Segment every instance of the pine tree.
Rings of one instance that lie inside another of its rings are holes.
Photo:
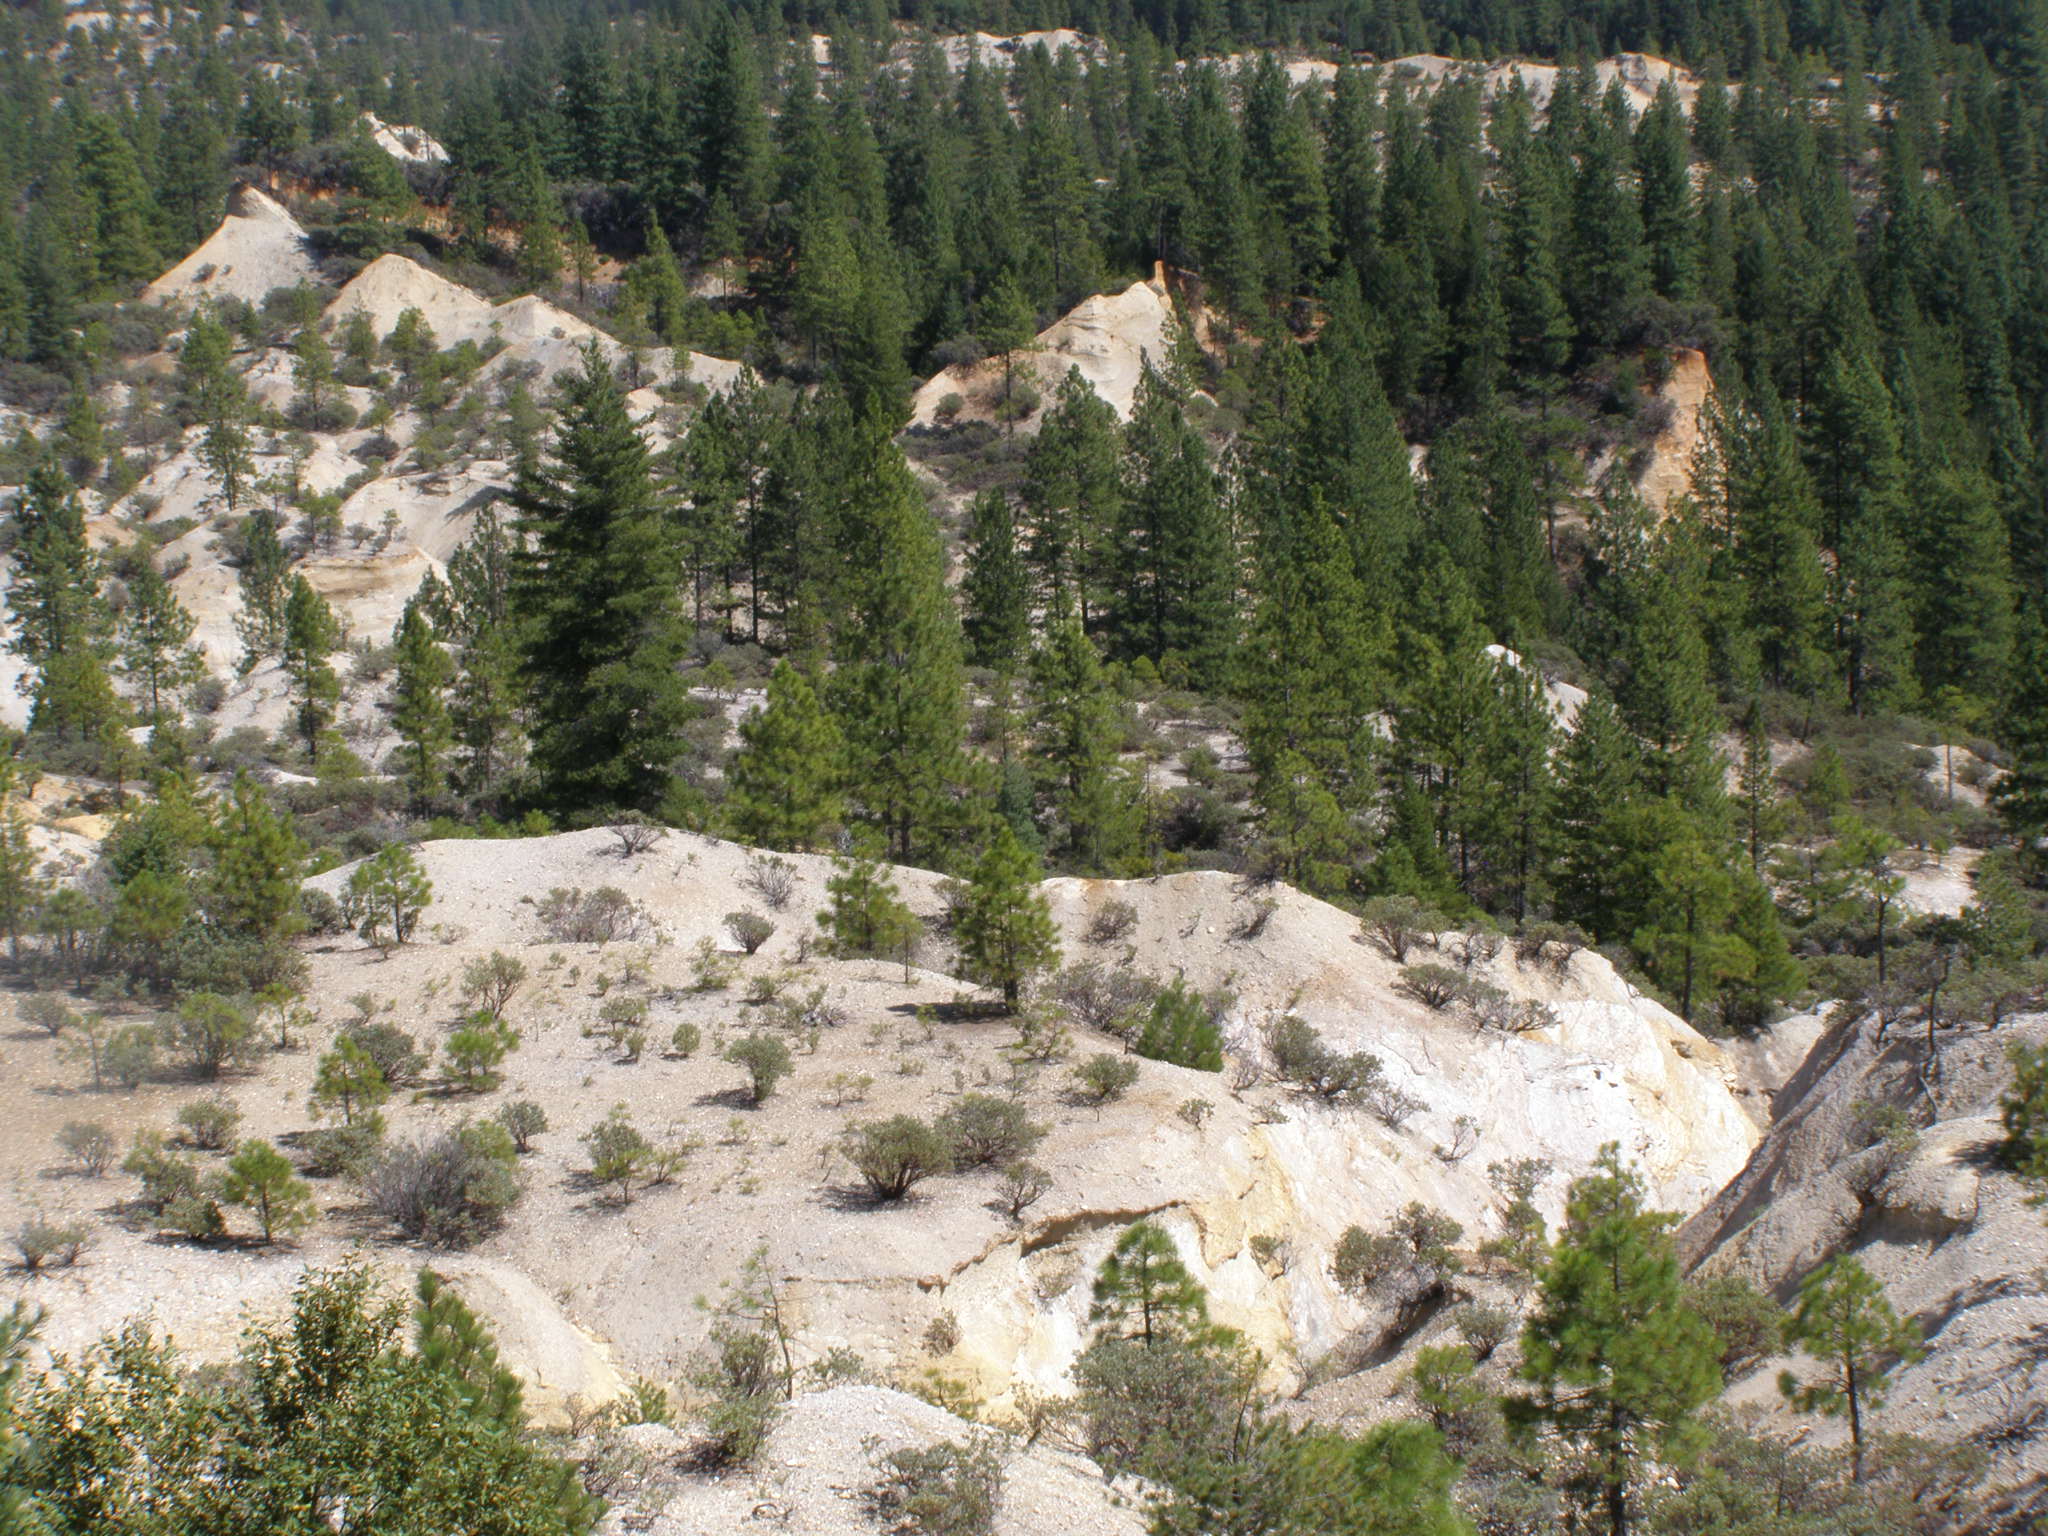
[[[40,906],[49,883],[40,874],[40,860],[30,836],[28,821],[18,797],[20,771],[13,756],[0,757],[0,929],[8,938],[11,961],[18,967],[21,960],[20,940]]]
[[[985,350],[1002,358],[1004,383],[1003,400],[1006,409],[1012,401],[1016,353],[1033,345],[1037,331],[1036,316],[1012,274],[1006,269],[982,298],[977,308],[976,333]]]
[[[394,643],[395,682],[392,703],[392,725],[402,744],[408,785],[416,801],[426,802],[446,785],[446,758],[455,741],[446,695],[456,673],[455,664],[438,639],[427,616],[424,590],[406,605]]]
[[[247,386],[230,365],[231,343],[225,328],[205,317],[191,324],[180,354],[179,372],[189,414],[203,428],[197,454],[218,485],[231,515],[237,510],[244,489],[253,472],[253,452],[248,427]]]
[[[1727,509],[1735,545],[1734,563],[1746,601],[1748,624],[1756,634],[1763,677],[1773,687],[1811,697],[1827,680],[1827,575],[1815,537],[1819,516],[1790,424],[1779,411],[1729,431]]]
[[[1863,1481],[1866,1442],[1865,1413],[1883,1406],[1889,1374],[1897,1363],[1912,1364],[1924,1355],[1918,1327],[1896,1316],[1879,1282],[1851,1255],[1839,1255],[1823,1263],[1803,1280],[1786,1332],[1787,1343],[1822,1362],[1828,1374],[1820,1381],[1802,1384],[1791,1371],[1781,1373],[1780,1388],[1798,1409],[1831,1417],[1846,1413],[1850,1423],[1852,1482]]]
[[[1489,874],[1488,904],[1521,922],[1547,898],[1556,835],[1555,810],[1557,791],[1552,760],[1559,736],[1541,676],[1533,668],[1502,657],[1494,665],[1495,699],[1482,736],[1479,774],[1486,788],[1471,825],[1471,837]]]
[[[1691,1022],[1697,1003],[1713,996],[1725,979],[1744,977],[1754,970],[1755,958],[1730,927],[1736,910],[1736,881],[1722,861],[1719,852],[1689,817],[1680,816],[1653,855],[1650,890],[1655,893],[1631,942],[1647,958],[1654,977],[1674,995],[1680,1016]]]
[[[1794,993],[1804,980],[1804,971],[1792,954],[1771,891],[1760,876],[1754,872],[1737,872],[1731,935],[1747,951],[1748,965],[1742,973],[1723,978],[1718,1003],[1722,1026],[1739,1035],[1755,1034],[1769,1023],[1780,1000]]]
[[[1691,297],[1694,283],[1696,222],[1689,165],[1690,151],[1683,111],[1674,84],[1666,80],[1636,128],[1634,154],[1640,191],[1641,221],[1647,250],[1650,285],[1657,294],[1676,301]]]
[[[1150,1348],[1176,1342],[1206,1343],[1218,1332],[1208,1321],[1207,1296],[1182,1262],[1170,1235],[1153,1221],[1140,1221],[1127,1228],[1104,1260],[1094,1282],[1089,1321],[1097,1327],[1099,1339],[1127,1339]]]
[[[457,673],[447,706],[457,752],[457,779],[466,794],[482,800],[497,794],[510,776],[520,756],[520,703],[517,691],[518,642],[509,621],[513,555],[512,540],[493,507],[478,512],[470,536],[448,561],[449,631],[458,653]]]
[[[1060,945],[1045,897],[1038,887],[1039,871],[1036,859],[1020,846],[1008,824],[998,820],[989,848],[974,867],[960,907],[956,931],[961,957],[971,978],[1001,991],[1006,1010],[1015,1012],[1024,983],[1034,974],[1058,965]]]
[[[640,300],[654,333],[670,346],[682,345],[687,338],[690,306],[689,287],[660,223],[650,212],[646,224],[646,253],[631,266],[625,279],[627,292]]]
[[[1922,690],[1931,698],[1948,688],[1976,700],[1991,702],[2003,696],[2015,641],[2014,585],[2005,524],[1989,485],[1977,474],[1944,469],[1916,476],[1924,499],[1912,551],[1914,624],[1919,643],[1917,671]]]
[[[289,681],[296,727],[304,743],[309,763],[318,765],[321,742],[334,719],[341,691],[339,681],[327,659],[342,641],[342,630],[325,600],[300,576],[294,576],[286,604],[281,660]]]
[[[219,1193],[224,1204],[250,1207],[259,1223],[263,1243],[270,1244],[278,1234],[292,1235],[312,1222],[316,1212],[310,1187],[297,1176],[291,1161],[265,1140],[248,1139],[227,1162]]]
[[[907,973],[912,951],[923,929],[915,914],[902,902],[893,874],[887,866],[857,850],[852,854],[834,857],[834,874],[827,879],[828,908],[817,916],[834,954],[844,957],[901,956]]]
[[[518,1376],[501,1364],[498,1349],[488,1330],[441,1275],[422,1266],[415,1285],[414,1334],[415,1351],[422,1365],[452,1380],[468,1414],[504,1433],[515,1434],[524,1425],[523,1388]]]
[[[2010,769],[1991,787],[1990,798],[1993,807],[2021,850],[2022,861],[2037,884],[2048,869],[2048,630],[2036,616],[2027,625],[2013,673],[2015,683],[2001,717],[2000,739],[2010,752]]]
[[[691,96],[695,106],[695,156],[699,179],[708,199],[723,199],[743,226],[750,226],[759,218],[768,198],[772,144],[759,71],[750,40],[729,16],[721,15],[699,55],[698,73]]]
[[[844,808],[839,788],[844,745],[838,725],[820,703],[810,681],[788,659],[778,663],[769,679],[765,708],[750,713],[738,726],[742,745],[730,763],[725,811],[735,839],[755,846],[806,851],[820,846],[843,816]]]
[[[1342,537],[1316,495],[1306,505],[1261,537],[1256,585],[1259,601],[1239,659],[1239,690],[1247,703],[1243,729],[1263,836],[1273,851],[1283,877],[1314,892],[1340,889],[1363,840],[1360,819],[1374,799],[1375,713],[1384,670],[1385,631],[1371,617]]]
[[[161,263],[149,230],[151,197],[134,151],[112,120],[98,113],[82,113],[78,130],[79,178],[94,215],[97,265],[106,277],[123,284],[144,281],[156,275]]]
[[[1572,193],[1571,259],[1566,269],[1570,299],[1581,333],[1604,347],[1617,341],[1621,326],[1645,292],[1648,275],[1640,206],[1628,183],[1629,159],[1626,131],[1628,112],[1617,81],[1578,146],[1579,162]]]
[[[370,1116],[388,1099],[392,1091],[383,1071],[357,1038],[345,1035],[338,1037],[334,1049],[320,1057],[309,1102],[314,1114],[339,1112],[345,1127],[354,1126],[357,1112]]]
[[[317,428],[325,424],[329,396],[334,384],[334,366],[332,350],[317,323],[302,327],[294,347],[293,377],[299,391],[297,409],[299,416],[306,424]]]
[[[1354,276],[1347,267],[1332,284],[1329,323],[1312,354],[1309,383],[1283,492],[1296,507],[1319,495],[1349,541],[1361,595],[1384,613],[1394,609],[1421,526],[1408,450],[1375,363],[1364,303]]]
[[[1098,654],[1068,603],[1063,600],[1049,620],[1030,664],[1037,728],[1033,736],[1032,758],[1051,805],[1054,845],[1072,867],[1091,874],[1116,873],[1136,853],[1141,833],[1141,786],[1118,758],[1125,729],[1121,704],[1103,673]]]
[[[970,663],[999,671],[1011,670],[1019,662],[1029,641],[1031,600],[1028,575],[1019,550],[1014,513],[1008,497],[1000,490],[988,490],[977,496],[968,508],[966,567],[962,588],[965,610],[962,626]]]
[[[143,690],[146,720],[155,725],[166,717],[166,702],[207,675],[203,655],[192,643],[196,620],[181,605],[152,558],[140,558],[127,582],[127,602],[121,612],[117,634],[122,675]]]
[[[561,271],[562,247],[560,228],[560,202],[536,150],[530,144],[518,168],[513,211],[518,228],[517,266],[521,280],[534,289],[551,284]]]
[[[1120,432],[1113,409],[1096,395],[1077,368],[1069,368],[1027,456],[1023,500],[1030,521],[1025,555],[1037,578],[1039,601],[1049,608],[1059,593],[1068,594],[1085,629],[1100,620],[1115,531],[1121,524]]]
[[[1613,939],[1628,931],[1634,914],[1624,907],[1621,877],[1631,846],[1627,820],[1644,796],[1642,754],[1610,700],[1596,692],[1581,706],[1573,733],[1565,745],[1559,761],[1558,863],[1555,884],[1558,917],[1581,925],[1600,938]]]
[[[205,904],[210,917],[229,933],[260,939],[285,938],[299,927],[298,896],[306,849],[287,819],[275,812],[248,774],[239,774],[225,802],[220,806],[208,839],[215,858],[206,889]]]
[[[1178,393],[1149,363],[1143,372],[1125,442],[1125,482],[1110,627],[1115,653],[1125,657],[1147,656],[1157,664],[1176,659],[1196,687],[1213,688],[1222,676],[1233,644],[1236,573],[1230,528],[1204,442],[1185,417]]]
[[[1635,1527],[1635,1495],[1644,1462],[1682,1460],[1696,1431],[1696,1413],[1721,1390],[1720,1343],[1709,1326],[1686,1304],[1667,1214],[1645,1210],[1641,1177],[1621,1164],[1617,1146],[1606,1146],[1592,1172],[1573,1183],[1567,1202],[1565,1225],[1541,1279],[1538,1306],[1523,1330],[1521,1378],[1540,1389],[1535,1396],[1510,1401],[1513,1417],[1546,1425],[1590,1460],[1591,1494],[1611,1536],[1628,1536]]]
[[[111,618],[100,590],[100,564],[86,541],[83,506],[60,468],[47,458],[31,471],[28,485],[15,507],[16,549],[7,602],[13,619],[9,648],[28,665],[21,686],[31,696],[30,730],[60,740],[95,741],[121,711],[108,674],[111,646]]]
[[[1764,863],[1764,853],[1783,829],[1785,817],[1779,801],[1775,767],[1760,705],[1752,704],[1744,723],[1736,800],[1743,842],[1752,873],[1761,873]]]
[[[846,741],[847,793],[858,814],[881,832],[890,855],[903,862],[942,862],[969,806],[958,797],[972,771],[964,752],[966,701],[958,617],[945,584],[940,539],[897,447],[876,427],[863,427],[866,470],[854,479],[859,500],[848,510],[846,615],[834,642],[836,665],[826,695]]]
[[[672,794],[672,775],[689,748],[682,731],[695,712],[680,671],[690,632],[681,605],[679,560],[654,493],[646,448],[600,350],[593,343],[565,387],[551,463],[522,468],[512,498],[529,545],[516,556],[513,607],[522,627],[524,668],[529,683],[536,793],[543,805],[570,813],[660,809]]]
[[[243,549],[237,575],[243,609],[235,623],[244,647],[241,671],[250,671],[265,658],[278,653],[283,645],[286,606],[291,588],[290,558],[279,539],[277,516],[267,508],[259,507],[249,518],[244,529]]]

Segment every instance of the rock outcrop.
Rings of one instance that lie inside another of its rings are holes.
[[[1895,1309],[1917,1322],[1926,1340],[1926,1358],[1898,1370],[1877,1428],[1972,1442],[1988,1459],[1980,1496],[1983,1507],[2048,1513],[2048,1217],[1999,1160],[1998,1097],[2009,1078],[2004,1052],[2011,1041],[2048,1039],[2048,1016],[2032,1016],[1993,1032],[1938,1033],[1933,1048],[1917,1028],[1883,1041],[1870,1021],[1834,1023],[1821,1035],[1804,1065],[1777,1094],[1775,1123],[1739,1176],[1679,1231],[1681,1249],[1701,1272],[1739,1272],[1786,1301],[1815,1266],[1836,1254],[1853,1253],[1882,1284]],[[1735,1389],[1735,1401],[1782,1413],[1774,1380],[1786,1360],[1773,1360]],[[1841,1438],[1840,1424],[1825,1420],[1812,1428],[1823,1441]],[[1879,1134],[1885,1112],[1903,1132]]]

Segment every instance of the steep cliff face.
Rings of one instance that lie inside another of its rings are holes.
[[[2011,1041],[2048,1039],[2048,1016],[2033,1016],[1991,1032],[1936,1036],[1936,1056],[1916,1030],[1881,1041],[1868,1023],[1835,1023],[1820,1037],[1806,1064],[1778,1093],[1778,1120],[1737,1179],[1680,1231],[1681,1249],[1703,1271],[1741,1273],[1785,1300],[1816,1265],[1837,1254],[1853,1254],[1883,1285],[1895,1309],[1917,1322],[1928,1345],[1925,1359],[1900,1369],[1878,1422],[1880,1432],[1922,1433],[1970,1441],[1988,1458],[1983,1484],[1972,1496],[1984,1510],[2048,1512],[2048,1371],[2042,1367],[2048,1332],[2048,1220],[1999,1159],[1998,1097],[2009,1078],[2004,1053]],[[1736,1401],[1782,1413],[1775,1382],[1782,1360],[1767,1362],[1734,1391]],[[1823,1441],[1840,1438],[1841,1426],[1823,1422],[1812,1429]]]

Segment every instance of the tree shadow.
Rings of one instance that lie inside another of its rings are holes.
[[[750,1090],[744,1087],[729,1087],[702,1093],[693,1101],[697,1106],[707,1108],[724,1108],[737,1111],[758,1111],[763,1105],[754,1098]]]
[[[868,1212],[913,1206],[920,1201],[915,1191],[898,1200],[885,1199],[876,1195],[865,1182],[852,1183],[830,1183],[823,1186],[820,1193],[821,1202],[829,1209],[841,1212]]]

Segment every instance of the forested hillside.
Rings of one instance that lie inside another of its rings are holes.
[[[1160,1071],[1227,1075],[1210,1175],[1275,1125],[1361,1108],[1391,1143],[1403,1199],[1302,1266],[1274,1228],[1184,1271],[1159,1226],[1104,1238],[1076,1374],[1080,1450],[1160,1484],[1157,1531],[1613,1531],[1768,1533],[2020,1529],[2048,1471],[1929,1427],[1867,1448],[1857,1379],[1912,1366],[1938,1305],[1903,1323],[1853,1255],[1967,1233],[2009,1275],[2039,1260],[2012,1190],[2048,1174],[2048,1057],[2012,1026],[2048,996],[2048,0],[1325,0],[756,5],[265,2],[262,8],[42,4],[0,14],[0,462],[7,603],[0,921],[24,1013],[106,1087],[216,1081],[310,1040],[318,994],[373,950],[424,1019],[444,985],[418,951],[474,943],[438,1069],[364,991],[301,1094],[328,1126],[246,1143],[217,1179],[138,1139],[128,1223],[222,1243],[225,1206],[259,1213],[263,1246],[316,1220],[301,1173],[360,1186],[363,1217],[430,1247],[500,1234],[545,1112],[466,1118],[518,1048],[510,886],[555,949],[533,979],[593,1037],[638,1063],[656,1009],[681,1064],[699,1053],[697,1008],[749,966],[748,1020],[703,1018],[749,1114],[884,984],[851,962],[898,961],[919,1022],[1019,1018],[1015,1047],[971,1058],[1007,1131],[905,1108],[831,1142],[888,1206],[929,1173],[1003,1167],[1015,1225],[1050,1186],[1022,1108],[1039,1071],[1093,1031]],[[302,1289],[300,1317],[364,1339],[351,1365],[448,1420],[462,1466],[525,1421],[470,1318],[421,1310],[415,1352],[351,1268]],[[770,1431],[768,1339],[796,1387],[774,1285],[749,1268],[688,1383],[721,1404],[706,1465],[746,1462]],[[699,1142],[642,1136],[620,1098],[571,1180],[618,1203],[677,1178]],[[1849,1471],[1703,1408],[1727,1387],[1756,1413],[1855,1414]],[[584,1529],[598,1516],[553,1460],[508,1437],[535,1530]],[[270,1443],[243,1396],[185,1384],[224,1468]],[[1485,1071],[1382,1063],[1455,1019],[1484,1041]],[[675,852],[670,895],[583,875],[603,827],[625,861]],[[1098,1118],[1137,1083],[1135,1058],[1103,1052],[1064,1091]],[[1207,1212],[1220,1194],[1090,1189],[1090,1210]],[[1421,1416],[1358,1433],[1356,1397],[1394,1369]],[[1802,1348],[1850,1381],[1777,1392],[1758,1371]],[[1652,1194],[1726,1187],[1677,1248]],[[1456,1167],[1492,1125],[1530,1136],[1479,1178]],[[1613,1069],[1576,1118],[1552,1102],[1552,1074]],[[979,1385],[1028,1422],[1039,1389],[993,1364]],[[1254,1406],[1279,1381],[1351,1439]],[[386,1140],[401,1083],[440,1142]],[[932,1365],[917,1389],[951,1411],[990,1406]],[[2003,1193],[1946,1228],[1959,1167]],[[1171,1446],[1159,1423],[1228,1400],[1238,1411]],[[820,887],[816,934],[786,916],[796,869]],[[1279,1165],[1366,1167],[1302,1135]],[[846,1054],[828,1102],[863,1103],[874,1079]],[[44,1446],[62,1417],[42,1377],[25,1389]],[[1201,1139],[1214,1103],[1184,1094],[1171,1133]],[[447,1170],[452,1211],[411,1200],[429,1165]],[[1299,944],[1341,922],[1373,961]],[[357,1423],[354,1458],[401,1433]],[[649,945],[614,978],[606,944]],[[1322,1215],[1289,1211],[1305,1255]]]

